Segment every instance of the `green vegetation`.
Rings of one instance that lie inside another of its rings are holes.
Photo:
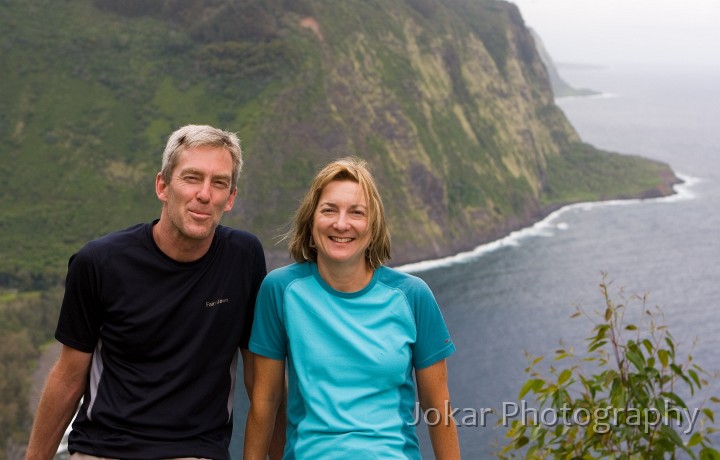
[[[659,459],[684,457],[706,459],[719,459],[720,453],[712,447],[708,435],[715,433],[715,412],[708,407],[689,407],[684,398],[691,396],[708,385],[709,374],[693,360],[692,355],[682,358],[678,344],[663,321],[661,308],[650,309],[646,304],[646,296],[633,296],[627,299],[621,289],[615,296],[610,293],[611,284],[604,276],[600,287],[605,305],[596,314],[599,319],[587,341],[586,352],[577,354],[573,347],[563,343],[545,374],[540,369],[544,358],[528,355],[530,377],[519,392],[519,399],[534,394],[539,404],[538,413],[548,409],[565,421],[552,425],[544,423],[541,417],[529,417],[527,421],[514,420],[507,434],[510,443],[499,453],[499,458],[516,458],[516,453],[526,458],[585,459],[605,458],[620,459]],[[639,322],[628,322],[627,317],[635,313]],[[579,309],[572,317],[589,316]],[[717,397],[709,397],[708,403],[720,403]]]
[[[0,219],[0,285],[42,290],[63,280],[65,260],[84,242],[112,230],[155,217],[159,211],[152,184],[164,142],[173,129],[188,122],[220,125],[233,129],[244,102],[253,100],[276,75],[287,70],[291,52],[284,42],[272,41],[254,44],[258,37],[242,42],[199,42],[172,20],[139,13],[149,7],[155,14],[151,2],[111,2],[116,10],[109,13],[95,7],[92,1],[53,2],[36,0],[29,2],[3,2],[0,21],[4,61],[8,67],[0,92],[3,108],[0,135],[4,141],[0,152],[5,179],[0,194],[5,204]],[[263,38],[270,33],[263,29]]]
[[[663,196],[668,193],[668,184],[658,182],[658,178],[668,170],[666,165],[639,157],[606,152],[599,152],[589,144],[573,144],[562,156],[550,157],[548,161],[546,181],[542,204],[547,205],[576,202],[643,197]]]
[[[42,345],[51,338],[57,318],[61,293],[59,287],[42,292],[20,292],[13,290],[0,290],[0,460],[11,458],[20,458],[27,438],[32,420],[28,400],[32,386],[32,370],[39,356]]]
[[[544,68],[514,4],[492,0],[349,0],[334,2],[311,0],[220,1],[216,0],[7,0],[0,2],[0,46],[5,70],[0,92],[0,170],[4,177],[0,190],[0,280],[2,321],[14,326],[2,329],[2,344],[20,358],[2,363],[14,369],[6,387],[18,389],[28,376],[40,344],[50,337],[59,296],[47,294],[60,290],[69,257],[91,238],[159,216],[159,204],[152,186],[166,138],[175,129],[186,124],[210,124],[239,133],[246,157],[235,208],[223,222],[258,234],[269,252],[286,252],[275,244],[317,168],[332,158],[352,154],[366,158],[374,170],[386,204],[393,233],[394,263],[446,255],[498,236],[512,225],[529,224],[551,208],[570,202],[668,193],[675,176],[665,164],[604,152],[582,143],[562,112],[555,105]],[[28,417],[13,409],[12,428],[2,418],[0,438],[17,440]],[[2,390],[0,405],[20,402],[26,394]]]
[[[667,167],[636,158],[607,154],[577,143],[575,132],[552,101],[537,54],[528,49],[529,38],[513,5],[495,1],[423,0],[369,3],[357,0],[319,7],[313,0],[252,2],[182,1],[169,2],[80,0],[62,2],[14,0],[0,4],[0,34],[7,71],[0,92],[4,112],[0,113],[1,165],[5,180],[0,192],[4,205],[0,221],[0,286],[42,290],[62,282],[67,258],[88,240],[115,229],[156,217],[159,209],[152,185],[164,141],[171,131],[185,123],[209,123],[239,132],[246,154],[246,172],[241,179],[238,211],[227,216],[226,223],[255,231],[269,247],[293,211],[315,169],[329,159],[346,154],[364,155],[375,167],[395,228],[443,229],[396,239],[395,261],[441,254],[417,253],[413,248],[453,247],[475,232],[478,242],[512,219],[525,220],[561,203],[650,193],[665,181],[656,171],[672,177]],[[514,74],[506,62],[517,59],[523,74]],[[317,32],[301,24],[309,16],[317,23]],[[432,183],[432,197],[422,184]],[[525,136],[517,126],[533,134]]]

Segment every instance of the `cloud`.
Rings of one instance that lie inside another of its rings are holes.
[[[720,56],[717,52],[720,40],[720,3],[715,0],[686,0],[682,2],[665,0],[581,0],[512,0],[519,7],[527,25],[533,28],[542,38],[549,52],[557,62],[577,62],[597,64],[608,64],[629,62],[688,65],[693,64],[720,67]]]

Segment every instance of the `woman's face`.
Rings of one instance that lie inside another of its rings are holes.
[[[352,266],[356,264],[366,265],[365,252],[370,243],[370,235],[368,217],[368,207],[366,198],[359,184],[349,180],[337,180],[329,183],[323,190],[314,213],[312,235],[317,248],[317,261],[319,266],[327,267]]]

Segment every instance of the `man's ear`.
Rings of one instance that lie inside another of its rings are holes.
[[[162,173],[158,172],[156,176],[155,186],[156,194],[159,200],[163,202],[167,202],[167,184],[164,179]]]
[[[234,203],[237,193],[237,187],[235,187],[228,198],[224,209],[224,213],[230,211],[233,207]]]

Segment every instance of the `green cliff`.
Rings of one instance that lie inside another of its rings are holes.
[[[0,94],[0,345],[0,371],[0,459],[19,457],[30,426],[31,409],[26,410],[32,373],[42,345],[49,341],[56,322],[67,258],[90,238],[160,215],[153,185],[164,143],[172,130],[187,123],[210,124],[240,133],[247,161],[236,206],[223,222],[258,233],[265,245],[271,267],[288,262],[283,244],[275,244],[318,167],[338,156],[352,154],[367,158],[376,174],[389,212],[396,264],[447,255],[471,248],[529,224],[565,203],[581,201],[669,194],[676,178],[666,164],[598,150],[582,141],[554,101],[549,77],[532,37],[514,4],[491,0],[1,0],[0,5],[0,62],[4,63]],[[40,364],[34,380],[37,385],[48,371]]]
[[[3,178],[0,188],[0,285],[40,289],[61,281],[67,259],[85,240],[160,214],[153,184],[164,142],[171,131],[187,123],[208,123],[240,133],[246,156],[238,203],[224,223],[254,231],[266,243],[271,267],[287,262],[284,246],[275,244],[317,168],[332,158],[351,153],[367,159],[376,173],[389,213],[394,243],[394,264],[447,255],[495,238],[535,220],[566,202],[632,196],[655,196],[669,193],[675,177],[666,165],[598,150],[583,143],[560,109],[555,105],[547,71],[515,5],[495,0],[270,0],[263,1],[199,0],[6,0],[0,4],[0,52],[5,67],[0,93],[0,168]]]
[[[600,94],[599,92],[585,88],[574,88],[561,77],[553,59],[546,49],[542,40],[531,28],[530,31],[536,44],[539,55],[547,70],[551,86],[555,97],[591,96]]]

